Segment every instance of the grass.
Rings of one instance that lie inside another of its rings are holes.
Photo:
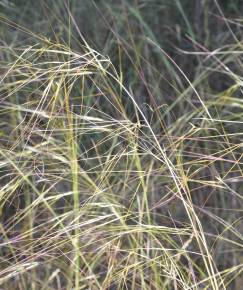
[[[0,88],[0,217],[0,284],[3,289],[37,290],[66,289],[125,289],[202,290],[241,289],[243,270],[242,239],[242,185],[243,177],[242,148],[242,42],[240,38],[241,24],[232,1],[224,7],[214,0],[216,10],[211,10],[210,1],[204,2],[201,32],[187,11],[194,8],[186,1],[135,1],[131,3],[125,0],[115,3],[108,1],[85,1],[83,6],[77,1],[41,1],[35,4],[0,1],[3,10],[1,15]],[[226,25],[211,32],[210,28],[217,23],[219,17]],[[161,13],[165,15],[161,30],[158,25]],[[227,12],[236,17],[221,18]],[[29,15],[35,18],[34,23],[30,23]],[[216,12],[219,16],[210,18],[211,14]]]

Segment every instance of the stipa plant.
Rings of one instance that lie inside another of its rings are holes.
[[[222,247],[226,244],[241,251],[242,236],[236,226],[238,220],[228,221],[204,208],[212,195],[229,193],[236,199],[241,197],[236,188],[229,188],[228,177],[232,172],[237,185],[242,175],[241,146],[234,138],[236,133],[228,134],[224,126],[217,127],[214,120],[205,118],[208,109],[221,107],[222,103],[216,100],[200,104],[196,111],[186,112],[179,121],[163,128],[161,111],[153,111],[153,118],[147,119],[130,91],[124,86],[122,79],[109,60],[87,46],[82,46],[81,52],[74,52],[68,47],[45,40],[41,45],[29,46],[23,49],[2,47],[3,60],[1,64],[2,75],[0,88],[1,138],[0,164],[1,168],[1,237],[0,283],[6,289],[226,289],[230,282],[238,277],[242,270],[242,260],[222,268],[214,252],[216,247]],[[218,232],[203,226],[204,215],[208,223],[217,221],[221,226]],[[223,96],[228,111],[228,99],[232,96]],[[239,108],[242,102],[236,98],[236,103]],[[200,116],[199,120],[192,120],[196,116]]]

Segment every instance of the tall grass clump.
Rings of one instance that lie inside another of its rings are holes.
[[[2,289],[38,290],[85,289],[203,290],[241,289],[243,281],[242,191],[243,187],[242,132],[243,113],[242,88],[242,64],[243,44],[240,38],[240,19],[232,20],[239,30],[232,30],[226,18],[227,37],[218,48],[211,43],[210,23],[207,19],[210,1],[205,1],[204,13],[204,43],[197,40],[198,28],[191,24],[182,1],[173,1],[173,17],[179,21],[173,34],[174,50],[169,54],[158,36],[157,13],[152,18],[155,7],[161,12],[170,4],[153,1],[129,4],[127,0],[116,3],[84,2],[83,7],[79,2],[43,1],[42,8],[48,13],[44,21],[38,5],[25,2],[19,22],[13,20],[18,14],[15,1],[0,1],[4,9],[1,16],[0,87],[0,283]],[[184,21],[188,33],[186,37],[194,50],[179,45],[178,41],[182,38],[180,21]],[[37,19],[30,30],[27,15],[31,12]],[[76,15],[83,15],[84,28],[78,21]],[[218,13],[224,13],[216,1]],[[235,9],[233,4],[226,9]]]

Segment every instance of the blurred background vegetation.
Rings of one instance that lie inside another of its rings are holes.
[[[149,108],[141,104],[146,103],[157,107],[158,103],[173,104],[173,114],[177,117],[186,109],[192,105],[184,98],[178,98],[188,85],[186,78],[175,77],[179,72],[158,47],[164,49],[173,59],[192,82],[199,83],[197,88],[207,92],[206,99],[210,99],[210,94],[224,91],[233,84],[232,76],[219,69],[213,57],[206,58],[198,52],[212,51],[234,43],[236,47],[241,43],[243,5],[241,0],[227,0],[223,1],[207,0],[160,0],[128,1],[99,0],[95,1],[85,0],[74,0],[70,1],[56,0],[37,1],[25,0],[8,1],[1,1],[1,14],[17,24],[36,34],[40,34],[50,40],[68,44],[75,50],[80,51],[80,32],[89,45],[103,55],[108,56],[118,71],[122,72],[123,81],[126,86],[131,88],[146,114],[149,114]],[[22,33],[13,27],[6,30],[2,22],[1,39],[9,45],[18,43],[20,45],[33,44],[33,39],[31,34]],[[220,56],[237,74],[240,69],[229,56]],[[75,25],[70,18],[70,13],[75,20]],[[181,102],[174,102],[176,98]],[[189,94],[187,99],[191,100]]]

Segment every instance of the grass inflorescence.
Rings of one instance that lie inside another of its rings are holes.
[[[135,1],[131,5],[125,1],[84,2],[83,7],[79,2],[45,1],[31,5],[28,1],[24,4],[20,19],[16,22],[17,4],[12,1],[0,1],[3,11],[1,15],[0,92],[0,284],[3,289],[59,289],[125,289],[202,290],[241,289],[243,271],[242,202],[243,167],[242,152],[243,137],[242,126],[242,42],[240,38],[241,21],[237,18],[226,19],[217,1],[205,1],[201,17],[203,21],[201,29],[187,15],[183,1]],[[216,35],[223,43],[213,43],[215,35],[209,30],[218,17],[226,25],[224,38],[218,31]],[[171,14],[171,20],[175,27],[167,27],[169,18],[165,16],[162,36],[166,37],[163,43],[159,35],[158,18],[167,8]],[[214,2],[218,16],[211,21],[210,2]],[[224,8],[232,14],[236,13],[234,3],[230,0],[231,5]],[[30,12],[36,19],[32,29],[28,28]],[[187,34],[182,34],[182,20]],[[47,17],[41,20],[42,12]],[[167,47],[173,47],[170,53]]]

